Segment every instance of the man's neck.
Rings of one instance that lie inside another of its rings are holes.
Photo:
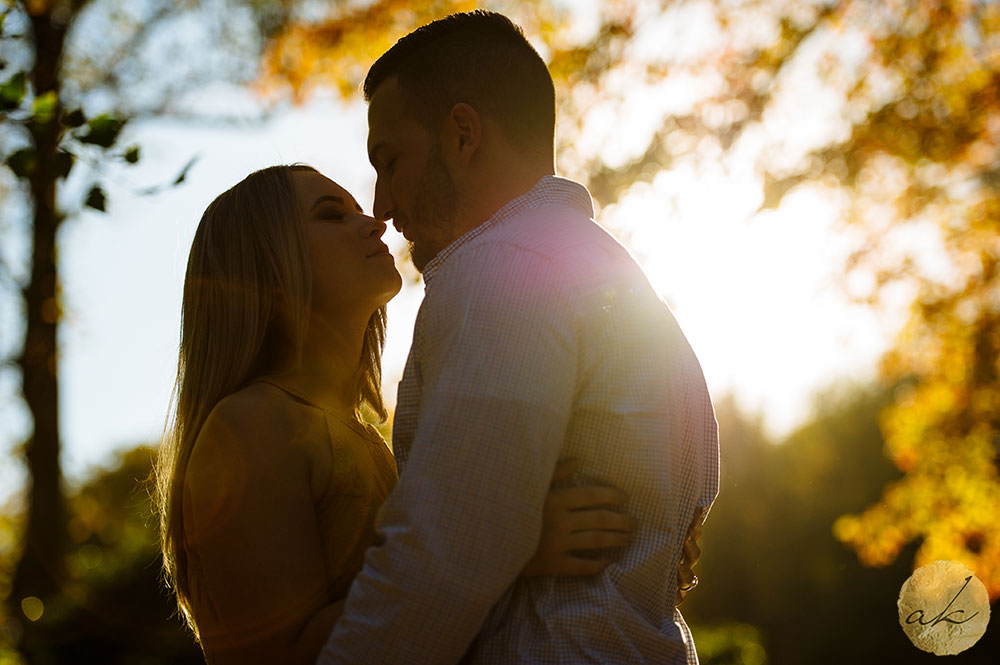
[[[527,166],[522,164],[502,170],[493,177],[486,176],[480,180],[478,189],[470,192],[466,199],[466,204],[456,224],[456,239],[490,219],[495,213],[507,204],[530,191],[543,177],[554,175],[554,168],[550,166]]]

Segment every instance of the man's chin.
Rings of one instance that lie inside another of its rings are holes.
[[[410,241],[408,243],[409,256],[412,262],[417,271],[422,273],[426,265],[435,256],[433,255],[428,256],[425,252],[422,247],[416,246],[414,242]]]

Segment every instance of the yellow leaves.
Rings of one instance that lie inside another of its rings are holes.
[[[857,516],[849,515],[839,517],[834,523],[833,528],[834,536],[842,542],[852,544],[861,540],[862,528],[861,520]]]
[[[591,51],[585,48],[577,47],[558,51],[554,54],[549,63],[549,70],[555,80],[570,80],[578,72],[584,70]]]
[[[938,387],[923,390],[919,387],[902,402],[890,407],[884,416],[883,427],[893,459],[906,474],[904,478],[887,487],[880,502],[868,508],[860,515],[845,515],[834,523],[834,537],[854,548],[864,565],[881,566],[892,562],[904,544],[915,539],[922,540],[914,566],[941,559],[962,561],[975,570],[989,590],[992,598],[1000,597],[1000,569],[994,561],[1000,549],[1000,529],[996,520],[1000,512],[1000,485],[996,465],[997,419],[975,421],[962,428],[966,413],[961,410],[940,408],[950,400]]]
[[[834,537],[856,549],[859,560],[866,566],[885,566],[893,561],[904,543],[903,533],[894,523],[892,514],[882,506],[875,506],[867,513],[864,519],[854,516],[842,516],[835,521],[833,528]]]
[[[262,72],[257,84],[258,91],[267,96],[278,96],[290,93],[296,103],[304,102],[311,92],[319,88],[334,89],[342,98],[349,99],[356,95],[371,64],[400,38],[417,27],[456,12],[470,11],[482,6],[506,13],[524,28],[529,39],[549,39],[562,24],[557,13],[551,10],[546,3],[523,3],[505,2],[483,3],[467,0],[436,0],[426,3],[412,3],[407,0],[377,0],[364,6],[351,5],[334,11],[322,21],[291,23],[270,40],[262,59]]]
[[[1000,353],[1000,316],[995,311],[996,272],[985,262],[956,289],[947,289],[913,309],[912,318],[885,368],[893,370],[890,377],[911,376],[911,382],[897,392],[895,403],[883,411],[880,425],[892,460],[907,475],[884,491],[882,500],[859,515],[844,516],[835,525],[834,536],[854,548],[865,565],[885,565],[893,560],[905,542],[920,540],[915,567],[940,559],[961,561],[977,572],[993,598],[1000,597],[1000,567],[996,562],[1000,547],[1000,479],[997,468],[997,442],[1000,437]]]

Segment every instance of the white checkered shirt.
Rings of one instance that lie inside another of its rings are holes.
[[[424,270],[425,296],[416,322],[413,343],[400,386],[393,435],[400,480],[378,517],[377,532],[384,542],[368,550],[363,569],[352,585],[344,612],[321,655],[318,663],[683,663],[698,663],[690,633],[675,604],[677,567],[688,526],[697,506],[710,507],[718,491],[718,442],[715,416],[700,366],[674,318],[627,251],[593,221],[591,198],[583,186],[551,175],[441,252]],[[582,463],[575,482],[616,485],[630,495],[627,511],[639,521],[633,542],[602,573],[591,577],[518,577],[538,545],[543,505],[559,458],[575,458]]]

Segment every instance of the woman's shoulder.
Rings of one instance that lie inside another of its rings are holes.
[[[253,383],[225,397],[211,410],[196,439],[189,467],[189,479],[197,482],[199,475],[209,481],[220,473],[226,475],[235,473],[268,476],[283,465],[309,463],[309,459],[303,456],[303,449],[311,449],[311,442],[323,439],[326,435],[323,417],[316,409],[295,401],[277,388],[263,383]]]
[[[318,430],[323,421],[322,412],[314,407],[296,399],[275,386],[262,382],[254,382],[223,398],[211,411],[202,429],[210,430],[221,427],[250,442],[270,439],[276,436],[285,441],[300,437],[310,430]]]

